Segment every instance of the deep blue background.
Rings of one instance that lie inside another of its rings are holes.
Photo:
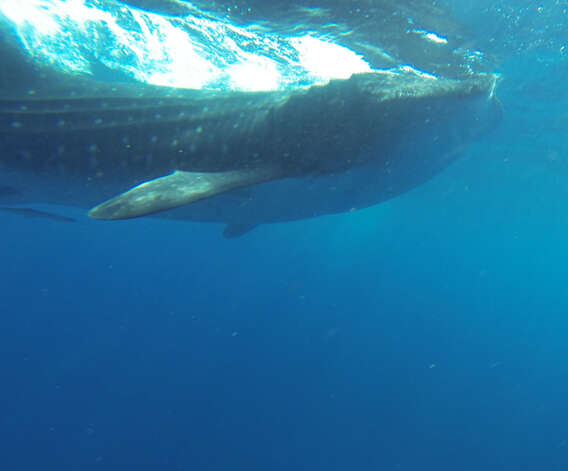
[[[506,111],[503,126],[471,147],[463,159],[433,181],[397,199],[361,212],[259,228],[239,239],[224,240],[217,225],[141,220],[110,224],[86,220],[78,211],[79,224],[66,224],[1,214],[0,335],[0,467],[7,470],[320,470],[568,470],[568,245],[568,184],[566,98],[561,76],[568,70],[560,56],[540,60],[542,50],[501,62],[504,78],[499,91]]]

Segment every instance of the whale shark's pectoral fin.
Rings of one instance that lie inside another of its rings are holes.
[[[197,172],[175,171],[171,174],[148,181],[138,185],[125,192],[98,205],[89,211],[89,216],[95,219],[111,220],[126,219],[144,216],[182,206],[235,189],[256,184],[277,178],[282,177],[282,172],[277,169],[256,168],[223,172]]]

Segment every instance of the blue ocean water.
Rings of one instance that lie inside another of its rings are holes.
[[[497,90],[505,111],[502,126],[474,143],[462,158],[435,179],[395,199],[362,211],[259,227],[239,239],[223,239],[220,225],[147,219],[107,223],[88,221],[80,210],[66,209],[76,225],[0,213],[3,269],[0,276],[0,466],[7,470],[269,470],[568,470],[568,342],[568,292],[566,288],[568,172],[566,129],[566,4],[550,0],[537,7],[514,1],[495,9],[491,2],[476,12],[456,7],[477,37],[494,46],[503,78]],[[548,22],[542,21],[532,8],[542,8]]]

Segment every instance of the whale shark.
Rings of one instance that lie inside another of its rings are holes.
[[[322,200],[329,210],[307,209],[288,219],[345,211],[342,199],[349,208],[370,206],[419,185],[449,165],[475,137],[493,126],[501,111],[493,92],[495,76],[479,76],[467,81],[435,80],[409,75],[364,74],[305,90],[288,93],[195,94],[190,91],[166,90],[147,87],[80,86],[81,91],[90,90],[90,96],[43,97],[39,90],[31,97],[0,98],[2,186],[17,189],[4,198],[22,202],[39,201],[91,208],[89,214],[96,219],[124,219],[160,213],[228,193],[251,213],[242,219],[260,224],[285,219],[290,210],[278,209],[278,187],[269,185],[248,196],[234,191],[284,179],[296,199],[306,192],[300,205],[309,209],[311,202]],[[273,218],[265,215],[271,208],[255,209],[252,200],[276,201]],[[238,208],[221,210],[234,216],[222,222],[238,223]],[[207,220],[206,207],[197,210],[194,218]],[[218,211],[212,207],[210,219],[217,220]],[[218,206],[231,206],[226,197]],[[184,215],[191,219],[191,210]]]
[[[26,76],[26,86],[5,88],[0,92],[0,195],[2,206],[32,207],[34,203],[48,203],[86,208],[90,217],[97,220],[120,220],[148,216],[226,223],[225,237],[240,236],[260,224],[301,219],[365,208],[405,192],[427,181],[454,161],[475,139],[495,126],[503,113],[495,92],[498,76],[489,72],[470,72],[460,77],[435,76],[405,65],[368,71],[308,86],[270,91],[196,90],[139,83],[111,82],[81,75],[61,74],[31,65],[28,57],[19,62],[13,59],[11,76]]]

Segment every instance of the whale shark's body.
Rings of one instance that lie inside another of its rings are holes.
[[[87,97],[74,93],[43,98],[39,90],[32,96],[0,99],[2,186],[14,190],[3,197],[14,202],[44,202],[89,207],[116,198],[90,211],[95,219],[120,219],[157,213],[226,193],[230,194],[192,208],[181,209],[167,216],[224,222],[244,226],[300,218],[370,206],[416,186],[446,167],[472,139],[488,128],[499,115],[499,105],[492,93],[495,77],[482,75],[469,81],[435,80],[418,76],[366,74],[295,92],[209,94],[147,87],[117,87],[94,84]],[[128,193],[129,189],[143,182],[150,182]],[[231,191],[247,187],[253,191]],[[268,183],[285,179],[280,185]]]

